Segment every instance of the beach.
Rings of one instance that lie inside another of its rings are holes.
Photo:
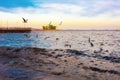
[[[0,3],[0,80],[120,80],[120,0],[1,0]]]
[[[15,34],[14,35],[18,36],[14,36],[12,35],[14,34],[9,34],[9,36],[11,35],[13,40],[14,41],[11,41],[11,37],[7,38],[7,40],[9,40],[6,44],[1,43],[0,52],[0,76],[1,80],[21,80],[19,79],[26,80],[77,80],[119,80],[120,78],[120,50],[119,48],[120,44],[119,39],[120,41],[120,33],[115,31],[63,31],[42,31],[44,32],[36,33],[32,34],[34,33]],[[8,34],[2,34],[0,36],[6,35],[0,39],[2,43],[2,39],[6,41],[6,37]],[[29,37],[27,36],[26,38],[26,34],[30,36]],[[15,43],[20,44],[21,45],[15,45],[17,44]],[[21,35],[22,39],[20,38],[19,38]],[[28,41],[29,43],[31,45],[28,45]],[[25,42],[26,40],[27,44]]]

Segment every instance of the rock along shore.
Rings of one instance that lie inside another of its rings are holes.
[[[103,52],[98,53],[94,52],[95,53],[89,53],[85,51],[80,51],[69,49],[52,49],[36,48],[26,47],[20,48],[16,48],[0,46],[0,80],[119,80],[120,78],[120,57],[118,56],[112,56],[107,53],[107,55],[103,55]]]

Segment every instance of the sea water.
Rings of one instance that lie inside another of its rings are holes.
[[[43,31],[27,33],[0,33],[0,46],[4,46],[17,47],[29,47],[46,48],[50,48],[55,49],[53,48],[60,49],[70,49],[87,50],[97,49],[101,48],[113,50],[120,50],[120,32],[116,31],[82,31],[76,30],[78,31],[72,30],[74,31],[71,30],[67,31]],[[90,42],[92,43],[93,45],[92,47],[90,44]],[[89,43],[89,39],[90,41]]]

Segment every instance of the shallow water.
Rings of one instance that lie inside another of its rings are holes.
[[[0,33],[0,46],[4,46],[17,47],[30,47],[47,48],[54,48],[52,49],[56,48],[69,49],[76,49],[81,50],[79,49],[85,50],[89,50],[102,48],[114,50],[120,50],[120,32],[114,31],[42,31],[38,32],[24,33]],[[93,46],[90,45],[89,40],[90,38],[90,42],[94,43],[93,44]]]

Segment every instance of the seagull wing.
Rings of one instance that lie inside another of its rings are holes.
[[[61,25],[62,25],[62,21],[58,24]]]
[[[23,18],[22,18],[25,23],[27,21]]]
[[[28,20],[29,19],[26,19],[26,23]]]

